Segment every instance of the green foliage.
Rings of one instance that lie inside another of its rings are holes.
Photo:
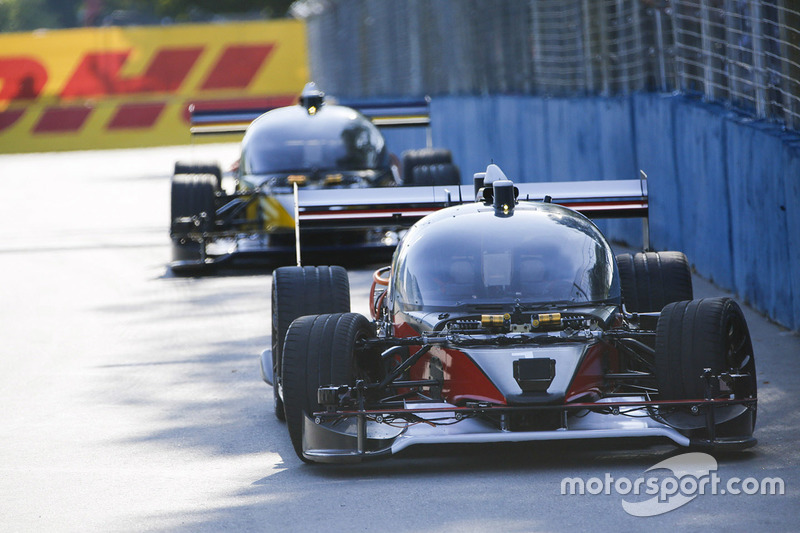
[[[177,22],[209,20],[216,15],[234,17],[243,15],[262,18],[272,18],[285,16],[293,0],[102,0],[102,17],[117,11],[128,12],[134,14],[129,20],[146,20],[154,22],[166,19]],[[67,28],[83,25],[82,15],[86,0],[0,0],[0,32],[29,31],[41,28]]]
[[[153,0],[155,11],[159,16],[167,16],[179,19],[191,16],[196,13],[234,14],[239,13],[261,13],[265,16],[272,17],[284,16],[293,0]]]
[[[9,32],[15,32],[32,30],[40,28],[54,28],[59,27],[57,17],[54,13],[50,12],[47,0],[0,0],[0,31]]]

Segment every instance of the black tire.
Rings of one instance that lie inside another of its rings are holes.
[[[657,324],[655,350],[655,375],[660,398],[666,400],[702,399],[706,396],[705,382],[701,377],[705,368],[710,368],[713,375],[722,373],[743,374],[749,377],[737,379],[732,393],[736,399],[755,398],[757,394],[756,370],[751,339],[744,315],[736,302],[730,298],[722,297],[670,303],[663,310]],[[719,427],[718,436],[752,436],[756,416],[755,405],[751,411],[741,406],[717,407]],[[730,396],[730,391],[722,396]]]
[[[222,190],[222,171],[220,165],[217,163],[194,163],[176,162],[174,166],[174,175],[189,174],[209,174],[214,176],[216,180],[218,188]]]
[[[219,190],[215,177],[208,174],[193,174],[191,175],[173,175],[171,185],[171,213],[170,234],[173,242],[172,249],[172,261],[199,261],[202,257],[202,245],[187,238],[186,234],[195,227],[191,222],[179,222],[178,218],[203,217],[201,229],[213,230],[216,220],[216,210],[217,194]],[[173,265],[173,269],[177,274],[196,267],[187,267],[183,269],[177,265]]]
[[[452,164],[452,155],[450,151],[446,149],[424,148],[425,149],[409,150],[403,152],[402,157],[403,182],[405,186],[415,185],[414,178],[414,168],[421,165],[426,166],[444,164]]]
[[[460,185],[460,173],[457,167],[452,164],[434,164],[432,165],[418,165],[413,168],[411,182],[415,186]]]
[[[285,335],[291,323],[300,316],[330,313],[342,313],[350,311],[350,297],[349,280],[345,269],[338,266],[321,266],[319,267],[281,267],[274,270],[272,281],[272,343],[273,391],[275,414],[279,420],[285,420],[284,407],[279,390],[281,385],[282,352]]]
[[[287,427],[294,450],[302,461],[309,462],[303,455],[302,436],[305,417],[322,409],[317,401],[318,387],[325,385],[353,385],[358,374],[359,362],[355,353],[357,340],[376,336],[374,327],[363,315],[352,313],[336,313],[301,317],[292,322],[286,335],[283,356],[284,401]]]
[[[669,303],[693,299],[691,272],[686,256],[680,252],[646,252],[634,254],[621,254],[616,258],[619,269],[623,301],[628,312],[644,313],[649,312],[659,312]]]

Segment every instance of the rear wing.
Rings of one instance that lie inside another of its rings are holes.
[[[338,104],[355,109],[367,117],[378,127],[430,126],[430,96],[420,99],[372,100],[368,101],[348,100],[338,102]]]
[[[189,105],[190,121],[190,135],[199,135],[243,134],[251,122],[259,116],[273,108],[245,109],[221,110],[197,110],[194,105]]]
[[[335,189],[299,190],[297,216],[301,229],[369,228],[380,227],[408,227],[423,217],[445,207],[475,201],[476,193],[474,186],[454,185],[448,186],[410,187],[358,189]],[[519,189],[519,201],[550,201],[577,211],[590,218],[597,219],[622,218],[641,218],[643,222],[643,237],[645,249],[649,249],[649,227],[648,222],[649,208],[646,177],[643,172],[640,179],[625,180],[519,183],[514,185]],[[281,201],[292,202],[292,197],[287,197]]]
[[[197,135],[243,134],[251,122],[263,114],[275,108],[291,105],[293,103],[282,100],[274,103],[257,103],[253,105],[230,106],[226,108],[203,107],[193,104],[189,105],[190,125],[190,134]],[[428,127],[428,145],[430,145],[430,97],[419,99],[409,99],[330,102],[331,103],[356,109],[368,118],[379,128]]]
[[[206,101],[194,102],[189,105],[187,110],[189,115],[190,131],[191,135],[242,134],[250,123],[262,114],[270,110],[291,105],[297,101],[296,97],[290,96],[257,98],[217,101]]]

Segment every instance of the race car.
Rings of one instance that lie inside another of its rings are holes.
[[[177,273],[189,273],[239,257],[269,257],[284,260],[295,253],[295,229],[307,191],[350,191],[361,188],[385,188],[403,185],[459,185],[461,177],[449,151],[429,147],[404,152],[402,162],[390,154],[380,127],[429,127],[428,100],[360,103],[360,109],[326,102],[324,93],[311,83],[304,88],[297,105],[265,110],[194,110],[192,134],[244,133],[239,161],[233,166],[233,188],[223,186],[223,173],[218,164],[196,164],[176,163],[171,186],[171,208],[172,270]],[[397,242],[396,234],[414,220],[396,220],[384,227],[328,224],[324,227],[301,228],[305,252],[388,250],[390,254]]]
[[[596,225],[579,211],[595,215],[643,214],[647,206],[646,191],[635,197],[636,179],[616,184],[617,193],[603,195],[603,181],[593,194],[580,185],[582,200],[569,201],[540,193],[548,187],[574,189],[571,184],[513,184],[496,165],[490,165],[484,174],[476,174],[475,201],[462,201],[432,212],[413,225],[396,249],[391,265],[375,271],[370,296],[371,319],[350,311],[348,272],[337,266],[283,267],[274,271],[272,291],[272,349],[262,353],[261,368],[265,381],[274,385],[276,416],[285,421],[294,450],[304,462],[352,462],[387,457],[414,445],[653,437],[700,449],[744,449],[757,444],[753,435],[757,409],[756,369],[750,335],[741,308],[730,298],[694,299],[688,260],[681,252],[646,252],[616,255]],[[633,192],[627,197],[618,196],[623,189]]]

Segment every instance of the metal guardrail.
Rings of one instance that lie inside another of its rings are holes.
[[[406,0],[402,2],[376,2],[368,0],[300,0],[292,6],[293,15],[307,20],[311,66],[316,82],[330,94],[352,98],[410,95],[464,94],[611,95],[642,91],[680,92],[698,95],[708,101],[720,102],[756,118],[773,120],[790,129],[800,130],[800,0],[521,0],[498,2],[491,0]]]

